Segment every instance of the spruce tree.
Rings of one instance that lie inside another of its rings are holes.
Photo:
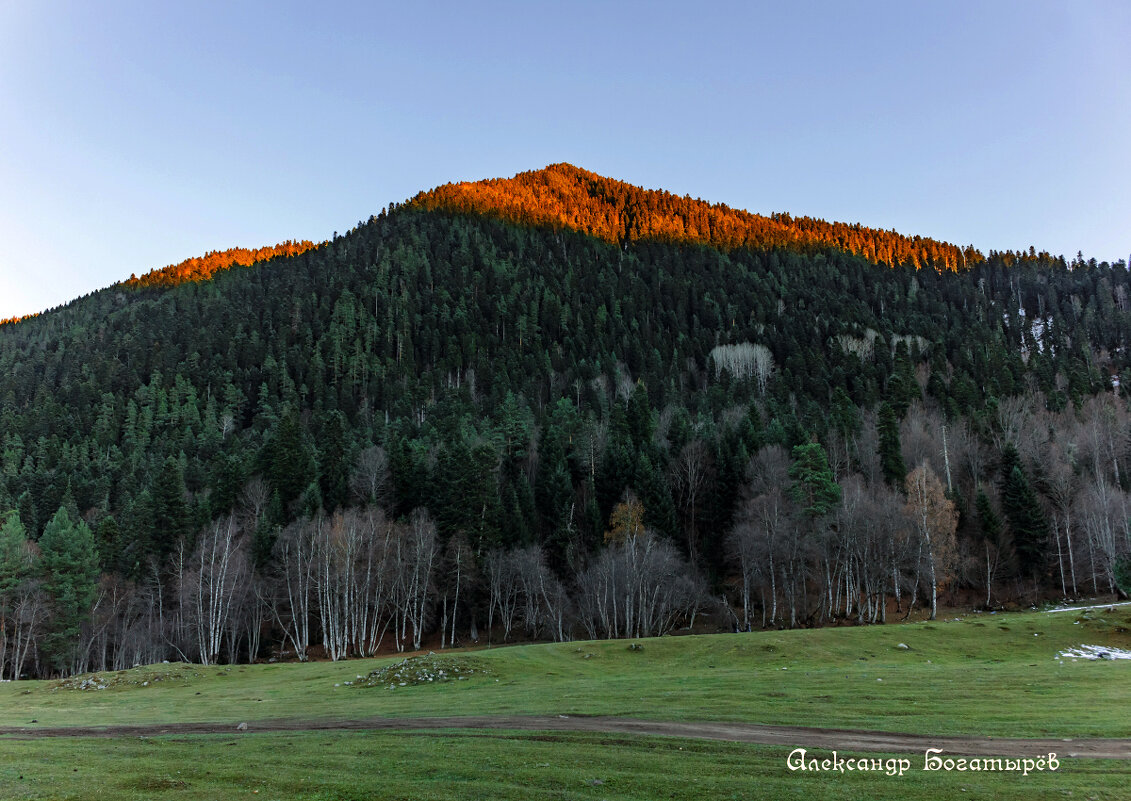
[[[907,471],[902,455],[899,427],[899,422],[892,406],[885,402],[880,406],[877,424],[879,441],[878,450],[884,481],[891,486],[902,489]]]
[[[327,512],[331,513],[346,502],[348,488],[348,477],[346,463],[345,419],[341,412],[335,411],[330,413],[324,427],[318,450],[319,480],[322,500]]]
[[[62,506],[45,528],[39,542],[44,588],[49,601],[51,616],[43,642],[43,653],[54,669],[62,671],[69,665],[73,658],[82,624],[86,621],[95,594],[99,572],[98,555],[93,533],[84,521],[74,521]]]
[[[632,484],[644,508],[644,521],[648,528],[674,539],[677,535],[678,529],[675,506],[669,486],[663,475],[654,466],[647,453],[640,455]]]
[[[824,449],[817,441],[793,447],[792,455],[794,460],[788,471],[792,481],[789,491],[791,497],[806,517],[814,519],[827,515],[841,499],[841,489],[835,480]]]
[[[272,486],[279,494],[285,512],[307,489],[313,477],[314,471],[314,460],[307,445],[297,413],[292,411],[280,418],[266,450],[266,467]]]
[[[33,576],[33,564],[31,556],[35,551],[27,546],[27,533],[16,510],[0,515],[0,628],[1,636],[6,636],[15,610],[17,591],[21,584]],[[3,675],[4,665],[0,663],[0,676]]]
[[[1003,452],[1001,471],[1002,476],[1001,501],[1004,515],[1009,527],[1018,560],[1018,567],[1023,575],[1032,575],[1039,571],[1044,562],[1044,552],[1049,530],[1048,523],[1037,496],[1022,467],[1018,453],[1012,445],[1008,445]]]
[[[188,506],[185,499],[186,489],[179,462],[170,456],[165,462],[153,486],[152,495],[152,512],[153,552],[162,563],[173,550],[181,539],[189,534],[191,521]]]
[[[655,425],[646,387],[643,382],[638,381],[629,399],[626,420],[633,446],[638,453],[650,448]]]

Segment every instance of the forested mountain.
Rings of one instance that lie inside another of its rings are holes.
[[[420,644],[423,638],[638,636],[689,623],[702,611],[721,626],[810,625],[840,618],[869,622],[939,597],[982,603],[1117,590],[1126,551],[1131,421],[1122,387],[1131,387],[1127,266],[1028,253],[990,253],[808,218],[762,217],[629,186],[563,164],[510,179],[443,187],[385,211],[321,246],[295,242],[131,280],[40,316],[0,327],[0,511],[11,509],[0,530],[0,670],[10,677],[177,658],[237,660],[280,650],[341,656]]]

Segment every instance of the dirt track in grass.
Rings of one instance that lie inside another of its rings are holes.
[[[242,721],[94,727],[39,727],[32,723],[18,727],[0,727],[0,737],[23,739],[91,737],[110,738],[198,734],[221,734],[400,730],[411,731],[455,729],[500,730],[543,732],[580,732],[674,737],[832,750],[923,754],[927,748],[940,748],[947,754],[980,756],[1035,757],[1055,753],[1060,757],[1131,759],[1131,739],[1086,739],[1064,738],[1024,739],[969,736],[939,736],[885,732],[724,722],[671,722],[597,716],[525,716],[499,715],[414,718],[385,718],[298,720],[288,719],[246,721],[246,729],[239,728]]]

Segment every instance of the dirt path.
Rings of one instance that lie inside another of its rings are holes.
[[[883,732],[721,722],[670,722],[595,716],[495,716],[411,718],[372,718],[348,720],[271,720],[247,722],[246,732],[278,732],[466,729],[604,733],[666,736],[832,750],[922,754],[928,748],[939,748],[948,754],[988,756],[1038,756],[1053,752],[1062,757],[1131,759],[1131,739],[1022,739],[964,736],[934,736]],[[58,737],[141,737],[188,734],[237,734],[239,721],[228,723],[187,723],[129,726],[85,727],[1,727],[0,736],[27,739]]]

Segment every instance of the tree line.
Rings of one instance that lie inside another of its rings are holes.
[[[320,507],[262,536],[268,488],[259,476],[244,485],[232,512],[186,533],[138,574],[103,571],[100,540],[67,499],[37,539],[30,536],[17,510],[7,512],[0,527],[0,671],[8,678],[113,669],[172,658],[211,664],[274,656],[343,658],[417,649],[439,637],[439,647],[486,641],[658,636],[702,618],[730,630],[818,625],[839,620],[876,624],[920,606],[935,618],[940,598],[990,607],[1003,597],[1018,600],[1126,592],[1131,564],[1131,494],[1124,488],[1131,418],[1124,402],[1101,395],[1080,408],[1051,414],[1040,397],[1026,396],[1000,406],[994,438],[989,440],[919,403],[894,428],[886,407],[866,416],[825,445],[814,439],[788,449],[777,443],[761,444],[744,467],[733,522],[721,536],[719,563],[711,564],[688,517],[674,535],[649,522],[657,519],[638,494],[646,485],[629,485],[615,503],[600,542],[557,563],[553,541],[496,545],[477,539],[469,528],[449,529],[424,506],[394,518],[389,460],[380,445],[359,453],[348,479],[352,498],[331,513]],[[662,481],[689,514],[694,476],[712,473],[710,447],[692,438]]]

